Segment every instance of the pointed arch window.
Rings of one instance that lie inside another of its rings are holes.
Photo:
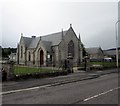
[[[68,44],[68,56],[70,56],[74,57],[74,42],[71,40]]]
[[[21,46],[21,58],[23,58],[23,46]]]
[[[33,53],[33,64],[35,64],[35,53]]]
[[[29,51],[29,59],[27,60],[31,61],[31,55]]]

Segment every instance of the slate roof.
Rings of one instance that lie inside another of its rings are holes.
[[[50,47],[56,45],[57,45],[61,42],[62,38],[62,32],[57,32],[59,33],[48,34],[50,35],[41,36],[41,40],[43,44],[47,50],[50,50]],[[36,48],[38,43],[40,39],[40,37],[31,38],[33,37],[29,38],[31,37],[23,37],[23,40],[25,44],[28,48]],[[67,31],[63,31],[63,35],[64,37]]]
[[[116,55],[116,50],[104,50],[104,54],[107,55],[112,56]]]
[[[40,37],[35,37],[37,38],[31,38],[31,41],[28,47],[29,48],[36,48],[37,45],[40,39]]]
[[[59,33],[55,33],[44,36],[40,36],[43,38],[40,38],[44,41],[51,41],[52,43],[52,45],[57,45],[61,42],[62,38],[62,32],[57,32]],[[63,31],[63,32],[64,37],[67,31]]]
[[[86,48],[86,52],[89,54],[97,54],[99,49],[101,48],[98,47],[95,47],[91,48]]]
[[[51,52],[51,48],[52,42],[46,41],[42,41],[43,45],[48,52]]]
[[[112,49],[104,50],[104,54],[107,55],[112,56],[116,55],[116,48],[110,48]],[[120,54],[120,47],[118,47],[119,52]]]
[[[32,40],[30,37],[22,37],[24,44],[28,47],[30,44]]]

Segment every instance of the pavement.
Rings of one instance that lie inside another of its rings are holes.
[[[71,73],[67,75],[54,77],[44,78],[40,78],[36,79],[38,78],[34,79],[36,78],[29,79],[25,79],[17,81],[7,81],[2,83],[2,90],[3,92],[12,90],[23,89],[33,87],[39,86],[48,85],[54,86],[63,84],[76,82],[79,81],[91,79],[101,77],[99,76],[108,74],[112,73],[115,73],[119,71],[116,69],[110,69],[112,70],[108,69],[110,70],[104,70],[90,71],[86,72],[81,70],[75,70],[74,73]]]

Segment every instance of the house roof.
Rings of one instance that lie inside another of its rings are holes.
[[[100,48],[101,47],[93,47],[91,48],[86,48],[86,52],[89,54],[94,54],[98,53],[98,52]]]
[[[31,41],[29,45],[28,48],[36,48],[37,45],[39,41],[40,37],[34,37],[36,38],[31,38],[30,37]]]
[[[116,50],[104,50],[104,54],[107,55],[112,56],[116,55]]]
[[[32,40],[30,37],[24,37],[22,36],[23,41],[26,46],[28,47],[30,44]]]
[[[112,49],[103,50],[105,55],[113,56],[116,55],[116,48],[110,48]],[[118,47],[118,51],[119,53],[117,54],[120,54],[120,47]]]
[[[51,52],[51,48],[52,42],[46,41],[42,41],[43,44],[45,48],[48,52]]]
[[[62,32],[57,32],[59,33],[55,33],[44,36],[41,36],[41,40],[46,41],[51,41],[52,43],[52,45],[57,45],[61,42],[62,38]],[[63,35],[64,37],[67,31],[63,31]]]
[[[48,46],[52,46],[57,45],[61,42],[62,38],[62,32],[58,32],[58,33],[49,34],[44,36],[41,36],[41,38],[39,37],[31,38],[33,37],[29,38],[31,37],[23,37],[23,40],[25,44],[28,48],[36,48],[37,45],[40,39],[42,40],[40,41],[44,41],[43,42],[46,47],[47,48],[51,48]],[[67,31],[63,31],[63,35],[64,37]]]

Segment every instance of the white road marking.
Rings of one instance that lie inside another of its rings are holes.
[[[52,84],[40,86],[28,88],[15,90],[3,92],[0,92],[0,95],[3,95],[13,93],[19,92],[32,90],[44,88],[53,86],[61,84],[59,83],[55,83],[53,84]]]
[[[6,94],[19,92],[23,91],[27,91],[37,89],[48,87],[52,86],[50,85],[45,85],[41,86],[35,87],[23,89],[8,91],[4,92],[0,92],[0,95],[2,95]]]
[[[83,100],[84,102],[97,97],[103,95],[104,95],[115,90],[119,89],[120,87],[116,87],[118,88],[114,88],[109,90],[96,95],[90,97]]]

